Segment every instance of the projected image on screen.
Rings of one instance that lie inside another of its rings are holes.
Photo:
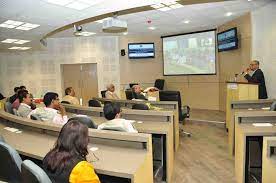
[[[209,31],[205,32],[190,34],[168,37],[163,37],[163,45],[164,67],[164,75],[171,75],[194,74],[216,74],[215,55],[215,31]]]

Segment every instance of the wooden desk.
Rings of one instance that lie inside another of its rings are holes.
[[[99,149],[93,153],[100,159],[97,160],[89,149],[89,154],[87,157],[88,161],[93,164],[97,173],[100,174],[123,178],[128,180],[133,183],[139,183],[144,182],[149,183],[153,183],[152,158],[151,136],[146,134],[132,134],[123,132],[119,132],[99,130],[89,129],[89,141],[90,139],[89,147],[98,147]],[[35,121],[11,115],[4,112],[0,111],[0,133],[5,138],[6,142],[12,146],[22,154],[31,157],[42,160],[52,147],[57,138],[57,134],[61,127],[62,126],[51,123]],[[12,127],[22,130],[22,133],[14,133],[3,129],[7,126]],[[111,144],[117,144],[115,146]]]
[[[263,157],[262,161],[263,165],[262,174],[262,182],[265,183],[274,183],[276,179],[276,173],[275,175],[276,169],[276,155],[275,157],[276,149],[276,137],[264,137],[263,142]],[[273,149],[275,150],[272,150]]]
[[[179,145],[179,124],[175,114],[177,114],[175,112],[171,111],[154,111],[150,110],[148,111],[140,110],[126,109],[122,109],[122,118],[127,119],[140,121],[147,122],[168,122],[173,124],[173,135],[174,143],[173,141],[174,146],[174,150],[176,151]],[[63,104],[67,112],[72,113],[78,114],[82,114],[95,117],[102,117],[104,116],[102,107],[89,107],[73,105]]]
[[[135,122],[133,124],[138,131],[139,133],[143,133],[152,134],[152,136],[153,140],[157,135],[157,137],[161,135],[164,139],[165,143],[163,147],[162,148],[163,153],[165,156],[163,158],[166,175],[164,178],[166,182],[171,182],[174,164],[174,158],[173,137],[173,128],[172,123],[157,122],[153,122],[151,121],[145,122],[139,121],[139,123]],[[101,117],[91,116],[91,119],[98,125],[99,125],[107,121],[104,117]],[[68,116],[71,117],[75,116],[75,114],[69,113],[68,112]],[[153,152],[153,160],[155,160],[155,157]]]
[[[239,115],[238,113],[235,119],[235,172],[237,183],[244,183],[245,181],[245,177],[246,157],[246,141],[247,137],[256,137],[254,136],[260,137],[271,137],[276,136],[276,127],[275,125],[270,127],[256,127],[252,125],[253,124],[248,122],[240,123],[238,120]],[[264,148],[265,148],[266,144],[264,142],[263,147]],[[263,164],[261,165],[264,167],[267,165]],[[259,119],[258,122],[262,122]],[[265,153],[264,149],[263,151]]]
[[[231,109],[229,113],[230,117],[226,120],[229,120],[228,125],[228,136],[229,148],[229,152],[231,156],[234,156],[234,151],[235,153],[234,147],[235,143],[234,139],[235,135],[235,122],[234,124],[235,118],[235,113],[240,112],[255,111],[253,112],[260,111],[265,111],[269,110],[268,107],[270,107],[272,103],[273,103],[275,99],[267,100],[262,99],[260,100],[250,100],[236,101],[232,101],[230,110]]]

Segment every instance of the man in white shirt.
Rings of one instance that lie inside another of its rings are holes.
[[[105,117],[105,118],[110,120],[98,126],[98,129],[105,130],[123,131],[125,132],[138,133],[138,131],[134,128],[129,120],[127,120],[120,118],[121,116],[120,112],[121,114],[120,106],[116,104],[110,103],[106,103],[103,109]]]
[[[115,86],[113,84],[109,84],[108,86],[107,84],[107,90],[105,94],[105,98],[110,99],[119,99],[119,98],[115,92]]]
[[[68,120],[68,118],[66,114],[65,108],[61,105],[59,101],[58,94],[53,92],[50,92],[46,93],[43,99],[43,101],[46,107],[43,107],[37,108],[31,112],[28,116],[30,118],[31,115],[34,114],[38,117],[43,121],[51,121],[55,123],[61,124],[65,124]]]
[[[19,100],[20,104],[18,109],[17,111],[17,115],[23,117],[27,117],[30,113],[32,111],[31,107],[32,99],[30,95],[27,90],[23,90],[21,94],[19,96]]]
[[[75,96],[75,92],[73,88],[71,87],[69,87],[65,89],[65,95],[67,95],[63,97],[62,101],[66,101],[70,103],[71,104],[75,105],[79,105],[79,101]]]

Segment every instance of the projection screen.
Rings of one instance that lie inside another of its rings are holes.
[[[162,37],[163,41],[163,57],[164,61],[163,67],[164,75],[199,75],[216,74],[216,34],[215,30],[210,30],[212,31],[208,31],[172,36]]]

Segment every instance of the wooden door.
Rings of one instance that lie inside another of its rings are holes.
[[[89,64],[65,64],[61,66],[63,83],[63,90],[68,87],[73,87],[76,93],[76,96],[79,100],[81,97],[83,102],[82,102],[84,106],[88,105],[88,101],[94,97],[98,97],[98,87],[97,68],[97,64],[91,64],[93,63]]]

